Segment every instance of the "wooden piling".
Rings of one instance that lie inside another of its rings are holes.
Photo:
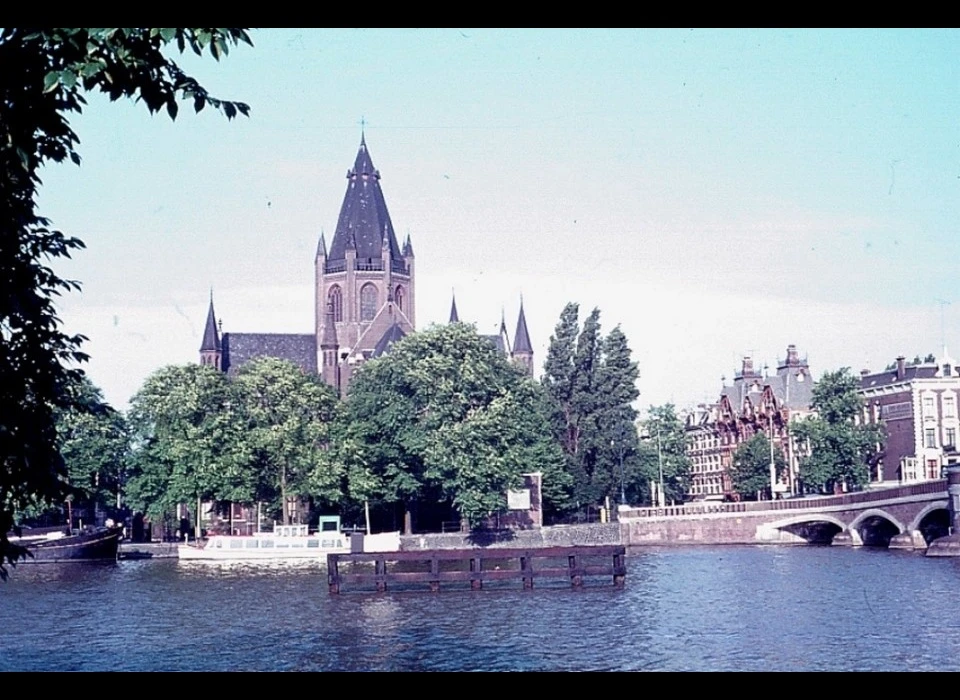
[[[426,583],[432,592],[439,591],[442,583],[469,583],[471,590],[481,590],[484,581],[521,580],[523,588],[528,590],[534,588],[536,579],[567,577],[572,588],[583,588],[587,576],[611,576],[614,586],[623,587],[626,575],[625,547],[614,545],[600,546],[529,548],[481,548],[338,554],[328,554],[328,586],[330,594],[340,594],[343,584],[374,585],[379,593],[396,584]],[[341,562],[361,562],[374,564],[374,571],[344,573]],[[421,571],[399,571],[392,569],[391,564],[412,564]],[[485,564],[483,560],[513,561],[515,565],[503,567]],[[565,558],[568,566],[558,568],[548,560]],[[449,570],[449,562],[462,562],[464,570]],[[608,558],[609,563],[601,564],[587,563],[587,559]]]

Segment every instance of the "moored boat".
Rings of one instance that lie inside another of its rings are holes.
[[[13,544],[25,547],[29,555],[17,563],[46,563],[112,560],[117,560],[119,544],[123,535],[123,528],[108,521],[107,525],[100,527],[88,527],[77,530],[64,527],[48,528],[22,529],[20,536],[10,535],[8,540]]]
[[[183,544],[178,547],[179,560],[234,561],[316,560],[325,562],[327,553],[346,553],[350,551],[349,537],[340,531],[340,521],[338,516],[325,516],[320,519],[320,530],[311,534],[307,525],[280,525],[270,532],[258,532],[251,535],[213,535],[204,542]]]

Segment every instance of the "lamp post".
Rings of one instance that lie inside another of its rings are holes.
[[[657,432],[658,460],[659,482],[659,496],[658,501],[661,508],[665,506],[665,499],[663,475],[662,454],[660,434],[660,430],[658,425]]]
[[[773,427],[773,415],[771,411],[769,415],[769,432],[770,454],[770,461],[769,465],[770,475],[770,491],[771,501],[775,500],[776,472],[774,456]]]

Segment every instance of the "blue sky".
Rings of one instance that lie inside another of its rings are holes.
[[[89,335],[89,374],[121,408],[150,372],[163,365],[196,361],[210,287],[225,331],[311,332],[313,255],[321,229],[332,235],[364,120],[367,140],[397,232],[411,235],[417,256],[417,326],[446,320],[453,288],[462,317],[493,333],[504,308],[511,331],[522,294],[539,367],[563,304],[577,300],[584,314],[597,305],[605,330],[621,324],[641,369],[639,407],[671,401],[681,406],[716,398],[724,375],[729,379],[745,353],[771,365],[795,342],[816,374],[843,366],[880,369],[896,356],[941,352],[941,336],[960,356],[957,239],[960,202],[960,34],[949,30],[330,30],[254,30],[254,47],[238,47],[222,62],[185,56],[182,64],[217,96],[249,102],[252,116],[229,122],[209,109],[196,116],[186,103],[175,123],[138,105],[92,96],[86,113],[73,119],[84,164],[47,168],[40,210],[89,248],[57,269],[85,285],[59,307],[68,329]]]

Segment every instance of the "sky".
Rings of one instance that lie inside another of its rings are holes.
[[[454,30],[254,30],[253,47],[239,46],[220,62],[187,54],[177,60],[215,96],[249,103],[251,117],[229,121],[210,108],[196,115],[186,102],[175,122],[138,104],[91,95],[85,112],[70,119],[80,139],[81,166],[51,165],[44,170],[38,211],[88,247],[53,268],[84,287],[59,301],[64,328],[87,335],[88,373],[113,405],[122,409],[150,373],[165,365],[196,362],[211,288],[224,331],[309,333],[313,330],[313,260],[321,231],[331,240],[363,129],[396,232],[411,236],[416,256],[416,326],[446,322],[454,290],[461,319],[494,334],[503,312],[512,338],[522,295],[538,373],[563,306],[576,301],[583,318],[597,306],[604,333],[620,324],[640,369],[638,409],[670,402],[681,408],[715,400],[747,354],[772,369],[794,343],[816,376],[841,368],[881,370],[898,355],[960,354],[958,227],[960,203],[960,32],[953,30]]]

